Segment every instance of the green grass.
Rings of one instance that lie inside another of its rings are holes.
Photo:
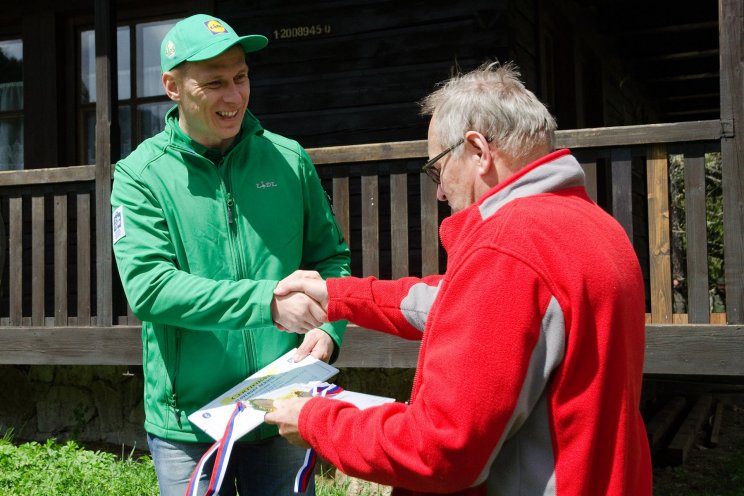
[[[149,455],[136,459],[130,455],[123,458],[108,452],[87,450],[73,441],[58,443],[52,439],[43,444],[32,442],[18,444],[12,442],[12,431],[8,431],[0,441],[0,496],[25,496],[41,494],[48,496],[141,496],[158,495],[157,481],[153,464]],[[340,475],[335,476],[329,471],[316,476],[316,496],[384,496],[389,494],[389,489]]]
[[[11,435],[7,433],[0,441],[0,494],[11,496],[24,496],[42,494],[50,496],[72,495],[107,496],[112,495],[129,496],[158,496],[157,483],[153,464],[149,456],[135,459],[130,456],[122,459],[110,453],[85,450],[72,441],[62,444],[49,440],[44,444],[33,442],[16,445],[12,442]]]

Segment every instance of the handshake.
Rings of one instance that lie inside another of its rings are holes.
[[[279,330],[303,334],[327,322],[328,294],[326,284],[318,272],[298,270],[279,282],[275,289],[271,305],[272,318]]]

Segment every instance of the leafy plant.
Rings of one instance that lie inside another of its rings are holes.
[[[62,444],[56,443],[54,439],[47,440],[44,444],[33,442],[13,444],[13,428],[6,430],[0,442],[0,493],[4,496],[25,496],[33,494],[42,494],[46,496],[141,496],[158,495],[158,487],[153,463],[150,457],[132,458],[133,451],[126,457],[118,457],[112,453],[87,450],[72,441]],[[390,494],[390,488],[335,474],[331,471],[325,471],[316,476],[316,495],[321,496],[385,496]]]
[[[144,496],[158,494],[157,482],[152,461],[149,457],[120,459],[111,453],[85,450],[72,441],[58,445],[52,438],[44,444],[33,442],[25,443],[17,446],[12,443],[12,434],[6,433],[0,443],[0,494],[11,496],[18,495],[42,494],[51,496],[76,495],[106,496],[110,495],[125,496],[129,495]]]

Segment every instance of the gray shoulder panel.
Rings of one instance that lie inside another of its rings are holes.
[[[425,327],[428,316],[433,303],[437,296],[442,284],[442,279],[437,286],[431,286],[424,283],[417,283],[411,287],[408,294],[401,302],[400,309],[407,321],[414,327],[423,332]]]

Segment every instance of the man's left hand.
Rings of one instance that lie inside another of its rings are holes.
[[[307,332],[304,336],[303,342],[298,348],[293,358],[295,362],[299,362],[309,354],[320,360],[328,363],[332,355],[335,348],[335,344],[331,337],[326,332],[319,328],[314,328]]]

